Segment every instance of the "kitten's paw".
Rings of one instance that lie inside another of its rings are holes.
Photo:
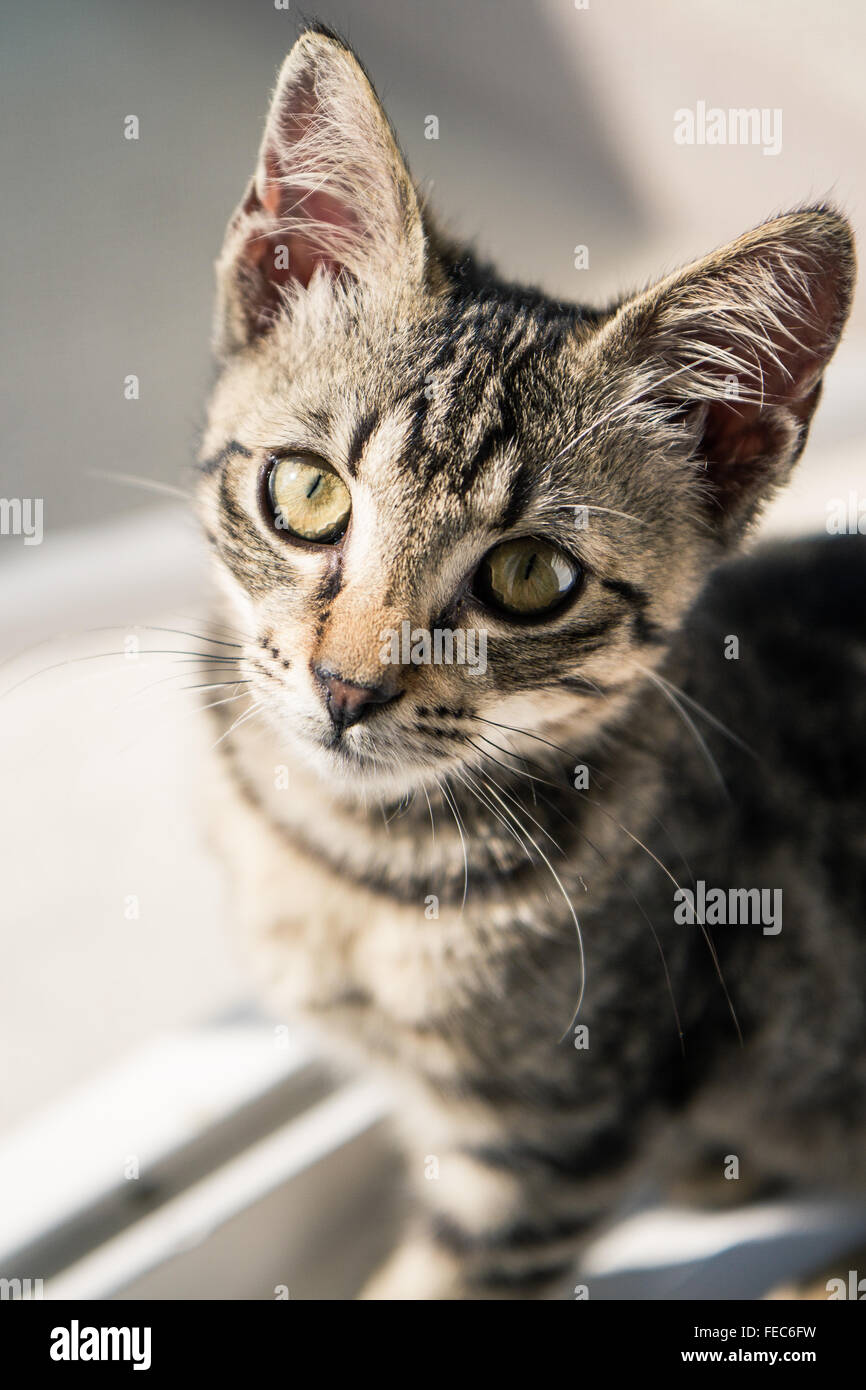
[[[843,1256],[835,1257],[819,1270],[787,1284],[777,1286],[764,1296],[767,1301],[833,1301],[866,1299],[866,1245]]]
[[[666,1187],[666,1195],[673,1203],[708,1211],[721,1211],[776,1197],[785,1190],[785,1182],[766,1174],[749,1170],[733,1181],[727,1176],[727,1155],[706,1152],[697,1155],[673,1177]]]
[[[402,1244],[379,1270],[367,1282],[358,1296],[361,1301],[436,1301],[460,1298],[457,1264],[444,1252],[421,1239]]]

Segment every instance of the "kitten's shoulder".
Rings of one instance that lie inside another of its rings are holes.
[[[761,544],[749,553],[726,562],[712,574],[686,626],[702,628],[722,619],[741,623],[743,630],[768,638],[808,630],[810,642],[844,635],[847,639],[866,640],[866,535],[819,536]]]
[[[861,804],[866,762],[866,536],[853,534],[809,538],[760,545],[748,554],[723,564],[711,577],[685,623],[672,656],[676,680],[729,727],[739,732],[753,748],[761,748],[779,772],[781,759],[807,774],[816,791],[835,791]],[[720,756],[729,756],[734,750],[721,739]]]

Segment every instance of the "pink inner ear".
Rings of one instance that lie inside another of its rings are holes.
[[[826,266],[812,265],[808,278],[796,278],[787,265],[771,266],[779,295],[776,305],[770,303],[762,335],[738,339],[736,321],[727,324],[722,315],[701,333],[704,347],[741,359],[745,379],[739,382],[741,394],[727,400],[714,395],[706,400],[701,449],[717,500],[725,512],[733,513],[767,493],[781,476],[779,461],[796,459],[820,394],[822,374],[837,339],[846,308],[846,279],[832,259]],[[726,359],[712,360],[708,373],[715,390],[728,380],[731,370]],[[738,312],[749,320],[749,301]]]
[[[318,266],[336,278],[345,268],[336,252],[328,249],[329,231],[334,233],[334,244],[337,249],[347,233],[358,234],[360,223],[356,213],[332,193],[291,183],[292,167],[307,136],[320,115],[314,82],[308,73],[282,94],[282,103],[269,126],[265,151],[263,187],[249,199],[248,211],[264,210],[277,225],[276,232],[251,239],[247,247],[248,258],[273,286],[294,282],[306,287]],[[288,267],[277,266],[276,257],[280,245],[288,249]],[[309,233],[305,234],[304,223],[309,224]]]
[[[285,183],[280,178],[278,161],[273,154],[266,157],[266,181],[263,196],[254,200],[279,224],[291,220],[295,225],[283,232],[277,231],[251,240],[248,246],[248,257],[273,284],[282,285],[294,281],[306,288],[315,270],[321,266],[335,278],[344,268],[338,259],[323,248],[321,241],[327,237],[327,229],[332,228],[339,238],[340,232],[357,231],[358,220],[347,207],[331,194],[324,191],[311,191]],[[288,267],[276,265],[277,252],[280,245],[288,249]],[[296,224],[300,218],[308,221],[311,228],[309,236]]]
[[[319,238],[304,235],[302,230],[283,231],[277,230],[271,233],[262,230],[246,241],[245,254],[248,262],[258,268],[264,280],[273,285],[284,285],[294,281],[306,288],[316,269],[320,266],[335,278],[344,268],[337,258],[323,250]],[[325,192],[311,193],[269,181],[262,201],[254,191],[243,206],[246,213],[253,213],[263,208],[277,222],[287,217],[306,216],[323,231],[322,224],[344,231],[355,230],[358,222],[339,201]],[[278,264],[278,252],[284,246],[288,252],[288,266]]]
[[[764,340],[738,346],[736,326],[710,320],[703,336],[707,345],[739,356],[752,369],[742,383],[753,402],[758,395],[763,405],[784,405],[799,416],[801,404],[810,399],[821,378],[836,341],[846,302],[845,281],[834,262],[809,268],[808,277],[796,278],[788,265],[770,262],[769,266],[783,302],[769,307],[776,309],[777,322],[773,324],[768,313]],[[732,369],[721,363],[708,369],[720,382],[726,380]],[[746,292],[740,286],[736,293],[743,296]]]

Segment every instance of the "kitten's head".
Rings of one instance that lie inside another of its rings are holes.
[[[781,216],[605,312],[588,311],[501,283],[438,235],[422,205],[374,89],[353,54],[331,34],[314,30],[303,35],[282,67],[254,176],[230,224],[218,271],[217,349],[221,365],[201,460],[201,507],[237,627],[245,634],[248,687],[279,734],[322,775],[353,796],[371,787],[397,794],[478,760],[485,738],[519,752],[522,741],[497,725],[548,737],[564,725],[578,744],[623,705],[655,663],[711,567],[729,551],[797,459],[849,306],[855,269],[850,229],[838,214],[821,207]]]

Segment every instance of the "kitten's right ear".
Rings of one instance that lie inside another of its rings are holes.
[[[282,66],[266,123],[256,171],[230,223],[217,269],[218,287],[215,344],[218,354],[226,357],[269,329],[285,308],[292,290],[304,290],[316,273],[364,280],[405,277],[420,281],[425,271],[425,237],[416,191],[387,118],[371,84],[355,55],[335,36],[321,29],[302,34]]]

